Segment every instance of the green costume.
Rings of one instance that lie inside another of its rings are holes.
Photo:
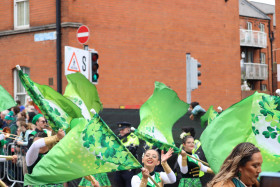
[[[101,174],[97,174],[91,175],[100,183],[98,184],[102,187],[107,187],[111,186],[110,180],[109,179],[106,173],[99,173]],[[92,186],[91,182],[84,178],[83,177],[79,185],[79,186],[83,187],[88,186]]]
[[[198,161],[193,159],[192,158],[187,156],[187,160],[188,172],[185,174],[181,173],[182,175],[182,177],[179,183],[179,186],[177,187],[202,187],[199,176],[200,168],[198,164]],[[195,154],[191,155],[196,158],[198,158],[199,157]],[[189,152],[188,154],[190,154]]]

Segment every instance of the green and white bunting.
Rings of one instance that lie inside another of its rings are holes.
[[[28,94],[39,108],[44,115],[48,120],[53,130],[57,131],[58,129],[69,130],[70,125],[69,125],[72,119],[82,117],[81,109],[74,104],[74,103],[57,92],[50,87],[45,85],[41,85],[34,82],[30,79],[28,75],[19,70],[19,77]]]
[[[278,97],[256,92],[252,95],[233,105],[224,111],[214,120],[207,127],[201,136],[200,140],[201,140],[202,147],[208,162],[215,173],[217,173],[226,157],[227,157],[236,145],[243,142],[250,142],[257,146],[261,151],[263,158],[262,171],[274,172],[278,172],[280,167],[280,98]]]
[[[93,116],[94,114],[89,111],[93,108],[97,114],[98,113],[102,110],[102,104],[100,101],[97,90],[95,85],[90,82],[85,76],[78,72],[76,73],[70,74],[66,76],[68,83],[65,90],[64,97],[68,98],[70,100],[74,103],[80,108],[85,119],[86,119],[90,120]]]
[[[96,113],[92,120],[88,121],[83,118],[72,120],[71,124],[72,130],[54,147],[53,147],[49,153],[41,159],[39,163],[35,166],[31,175],[29,174],[25,175],[24,185],[38,185],[62,183],[68,181],[93,174],[110,172],[140,168],[142,167],[140,163],[137,160],[121,142],[101,118]]]
[[[0,85],[0,112],[8,109],[17,105],[17,104],[9,93]]]
[[[172,128],[176,121],[180,119],[184,115],[185,115],[188,110],[188,104],[181,100],[179,98],[176,92],[175,92],[164,84],[159,82],[155,82],[155,87],[153,95],[141,106],[140,111],[140,120],[141,120],[140,124],[135,132],[136,135],[140,138],[151,143],[160,149],[168,151],[169,147],[173,148],[175,153],[179,153],[180,149],[176,147],[173,138],[172,132]]]

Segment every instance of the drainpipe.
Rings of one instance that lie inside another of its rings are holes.
[[[56,54],[57,72],[57,92],[62,93],[62,76],[61,74],[62,70],[62,66],[61,49],[61,0],[56,0],[56,33],[57,37],[56,42]]]
[[[271,68],[272,76],[271,74],[272,88],[272,94],[273,94],[275,90],[274,85],[273,69],[273,44],[272,46],[274,39],[274,33],[275,32],[271,31],[271,20],[268,20],[269,37],[270,43],[271,59]]]

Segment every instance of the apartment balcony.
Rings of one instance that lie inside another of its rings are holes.
[[[253,47],[262,48],[266,48],[267,46],[267,34],[265,32],[257,31],[250,30],[240,29],[240,45],[243,46]]]
[[[253,63],[244,63],[243,68],[241,65],[241,71],[242,79],[251,80],[267,80],[268,76],[268,66],[267,64]]]

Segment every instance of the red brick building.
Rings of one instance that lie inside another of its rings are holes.
[[[240,0],[239,3],[240,25],[240,50],[241,64],[243,61],[242,70],[242,77],[243,81],[247,81],[250,91],[245,91],[243,87],[242,98],[244,98],[256,91],[263,92],[270,94],[274,94],[274,93],[277,88],[277,84],[276,61],[274,57],[273,49],[275,49],[275,38],[276,24],[274,14],[275,16],[275,6],[261,3],[253,2],[249,2],[245,0]]]
[[[241,75],[240,70],[239,8],[238,1],[225,0],[185,1],[181,0],[173,1],[115,1],[111,0],[107,1],[66,0],[61,2],[62,62],[62,85],[63,91],[67,83],[64,74],[64,46],[83,48],[77,41],[76,36],[77,28],[81,25],[87,25],[90,30],[90,39],[87,45],[99,52],[99,78],[97,86],[99,94],[105,108],[118,108],[123,105],[142,105],[153,92],[155,81],[160,81],[174,89],[182,100],[186,101],[186,53],[189,53],[203,65],[200,69],[202,74],[200,78],[202,85],[192,92],[192,101],[198,101],[205,109],[211,105],[217,106],[228,107],[241,99],[240,79]],[[26,68],[25,69],[30,75],[31,79],[40,84],[49,85],[55,89],[57,88],[56,57],[56,40],[54,36],[56,17],[56,0],[43,1],[13,0],[1,2],[0,11],[0,84],[13,95],[24,98],[24,94],[18,89],[16,77],[13,72],[16,64]]]

